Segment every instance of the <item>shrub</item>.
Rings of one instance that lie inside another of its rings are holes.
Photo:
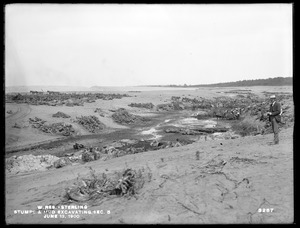
[[[264,123],[261,122],[257,120],[253,117],[249,116],[245,116],[245,118],[237,123],[233,124],[232,126],[232,130],[241,135],[241,136],[254,135],[262,133],[264,130]]]

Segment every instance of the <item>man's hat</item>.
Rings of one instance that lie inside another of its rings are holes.
[[[270,98],[276,98],[275,95],[271,95]]]

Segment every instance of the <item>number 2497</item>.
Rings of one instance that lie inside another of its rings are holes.
[[[258,212],[265,212],[270,213],[268,212],[273,212],[274,208],[260,208],[259,207]]]

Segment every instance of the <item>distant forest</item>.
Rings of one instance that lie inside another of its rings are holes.
[[[237,87],[242,86],[240,87],[251,86],[289,86],[293,85],[293,78],[291,77],[274,77],[276,78],[261,79],[249,80],[245,80],[233,82],[217,83],[213,84],[209,84],[189,85],[185,84],[183,85],[173,85],[161,86],[164,87]],[[155,86],[160,86],[158,85],[157,85]]]

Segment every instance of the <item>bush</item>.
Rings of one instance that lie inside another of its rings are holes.
[[[232,125],[232,130],[236,132],[238,134],[242,136],[253,135],[260,134],[264,132],[264,123],[261,122],[257,120],[253,117],[249,116],[245,116],[245,118],[239,122]]]

